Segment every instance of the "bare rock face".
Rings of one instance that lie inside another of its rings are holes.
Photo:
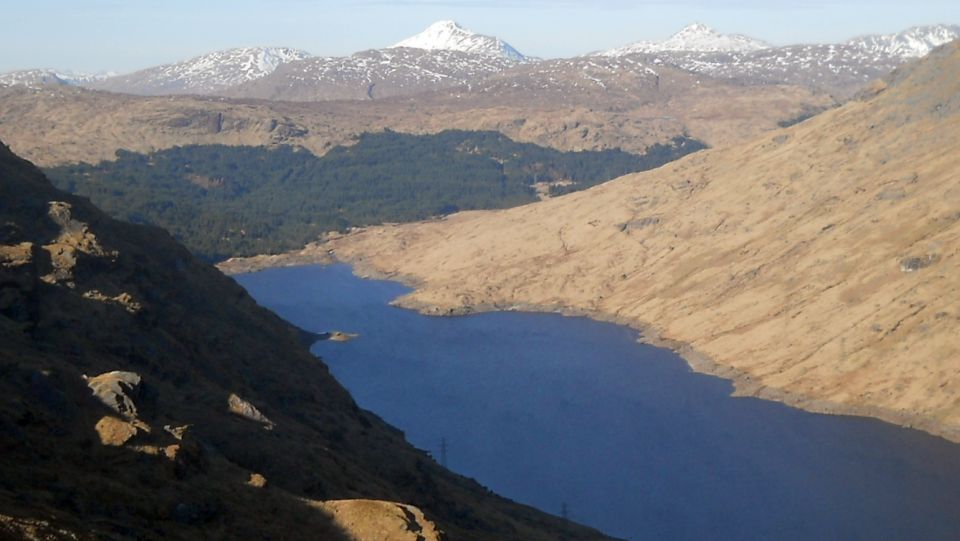
[[[73,271],[77,264],[77,260],[80,254],[86,254],[96,257],[116,257],[116,253],[112,253],[103,249],[95,235],[89,229],[87,224],[73,218],[71,213],[72,205],[68,203],[59,201],[52,201],[49,205],[48,217],[60,227],[60,234],[54,241],[42,247],[50,254],[52,268],[51,272],[41,278],[51,284],[63,282],[73,288]]]
[[[126,444],[143,431],[143,424],[130,421],[122,420],[112,416],[105,416],[95,425],[95,429],[100,439],[102,445],[119,447]]]
[[[235,394],[231,394],[228,398],[228,407],[230,412],[252,421],[262,424],[266,430],[272,430],[275,426],[273,422],[265,416],[253,405]]]
[[[335,522],[350,534],[352,538],[358,541],[441,541],[441,533],[431,521],[427,520],[419,508],[409,505],[392,502],[372,500],[337,500],[318,503],[319,507],[332,515]]]
[[[140,392],[142,380],[138,374],[133,372],[113,371],[86,380],[88,385],[98,399],[106,405],[128,419],[133,420],[137,418],[137,409],[133,399]]]

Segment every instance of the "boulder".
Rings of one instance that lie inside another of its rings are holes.
[[[271,430],[275,426],[273,422],[264,415],[253,405],[232,392],[228,398],[228,407],[229,411],[249,420],[262,424],[266,429]]]

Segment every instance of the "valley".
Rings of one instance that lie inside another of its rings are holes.
[[[160,6],[66,5],[41,13],[28,4],[13,9],[0,81],[0,449],[0,537],[25,540],[282,539],[381,541],[680,539],[955,539],[960,429],[960,283],[956,280],[960,234],[960,25],[938,24],[930,7],[878,5],[853,13],[849,4],[790,11],[665,5],[622,28],[639,7],[588,10],[574,3],[498,4],[498,15],[478,1],[465,10],[428,3],[351,5],[369,19],[306,3],[269,9],[174,2]],[[486,29],[511,28],[515,43],[444,18],[411,35],[410,19],[450,9]],[[734,34],[694,22],[671,34],[658,33],[695,13],[716,15]],[[593,29],[588,22],[612,12],[620,15]],[[533,12],[542,24],[522,25]]]
[[[398,302],[436,315],[518,309],[561,311],[625,323],[644,331],[645,340],[677,348],[694,368],[736,380],[738,393],[778,400],[810,410],[868,415],[960,440],[960,391],[957,367],[956,251],[957,219],[956,152],[960,61],[960,49],[955,43],[873,85],[872,94],[792,127],[757,138],[749,144],[701,152],[648,173],[628,176],[580,193],[506,211],[462,213],[438,222],[378,227],[317,246],[371,274],[398,278],[417,288]]]

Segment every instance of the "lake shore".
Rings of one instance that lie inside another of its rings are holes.
[[[397,299],[393,304],[431,316],[448,317],[495,311],[545,312],[592,319],[630,327],[640,333],[639,342],[675,351],[694,371],[730,380],[734,386],[733,396],[754,397],[778,402],[807,411],[824,414],[871,417],[900,426],[924,431],[956,443],[960,443],[960,431],[919,415],[863,404],[844,404],[766,386],[748,373],[735,367],[717,362],[709,356],[687,343],[663,337],[655,326],[641,320],[596,310],[589,310],[558,304],[521,303],[509,304],[483,302],[470,304],[446,303],[426,303],[406,295]],[[264,255],[245,258],[231,258],[216,266],[227,275],[245,274],[273,268],[308,265],[343,263],[351,265],[355,274],[364,278],[396,281],[415,290],[424,288],[424,281],[414,276],[384,270],[366,258],[340,258],[327,242],[316,242],[298,251],[275,255]],[[335,240],[349,240],[349,235]]]

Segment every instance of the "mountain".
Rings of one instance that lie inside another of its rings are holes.
[[[179,63],[152,68],[83,85],[93,89],[143,95],[184,94],[218,94],[235,97],[301,101],[313,101],[343,99],[369,99],[412,94],[474,82],[526,60],[524,56],[502,40],[472,32],[451,21],[442,21],[432,25],[423,32],[386,49],[363,51],[347,57],[314,57],[302,51],[284,48],[243,48],[216,52]]]
[[[316,57],[285,64],[268,76],[225,90],[220,94],[231,97],[267,99],[285,101],[365,100],[416,94],[473,83],[517,65],[517,61],[505,57],[443,49],[427,50],[420,48],[401,47],[395,48],[363,51],[347,57]]]
[[[94,83],[115,75],[111,73],[100,73],[94,74],[46,69],[32,69],[7,72],[0,75],[0,86],[23,86],[34,88],[51,85],[81,86]]]
[[[654,53],[672,51],[710,52],[750,52],[770,48],[771,44],[739,34],[722,34],[710,27],[701,23],[694,23],[677,32],[668,39],[660,42],[642,41],[633,43],[623,47],[602,52],[600,56],[620,56],[638,53]]]
[[[44,69],[0,75],[0,86],[64,84],[138,95],[200,94],[282,101],[366,100],[456,90],[457,95],[473,95],[474,90],[511,80],[521,87],[543,87],[544,80],[522,80],[523,73],[543,74],[561,67],[585,66],[591,72],[590,59],[638,57],[633,64],[655,69],[663,65],[748,86],[779,84],[795,85],[830,94],[840,101],[851,98],[866,82],[884,75],[899,65],[959,36],[960,27],[943,25],[913,28],[897,34],[865,36],[840,44],[816,44],[775,47],[757,39],[735,34],[722,34],[701,23],[688,26],[663,42],[640,42],[585,57],[544,61],[528,58],[498,38],[476,34],[451,21],[438,21],[419,34],[385,49],[368,50],[344,57],[313,57],[303,51],[281,48],[251,48],[220,51],[175,64],[146,69],[127,75],[104,77],[70,76]],[[602,86],[617,86],[618,75],[597,78]],[[577,100],[572,87],[564,101]],[[540,70],[528,66],[545,63]]]
[[[598,55],[617,57],[637,55],[658,65],[669,65],[692,72],[740,82],[744,84],[793,84],[828,92],[841,100],[849,99],[869,81],[885,75],[904,62],[926,54],[933,48],[960,37],[960,27],[938,25],[912,28],[897,34],[860,37],[842,44],[811,44],[780,47],[713,49],[682,49],[664,48],[656,49],[630,46],[603,52]]]
[[[0,144],[0,375],[0,479],[0,538],[74,540],[244,539],[405,540],[437,541],[441,529],[449,539],[601,540],[598,532],[499,498],[477,483],[454,474],[405,442],[402,433],[359,407],[303,343],[318,338],[292,326],[261,307],[234,281],[199,261],[161,229],[113,221],[86,200],[55,190],[37,169]]]
[[[677,348],[694,368],[735,380],[738,394],[755,395],[818,411],[867,415],[923,429],[960,442],[960,281],[960,254],[955,247],[960,234],[960,99],[960,43],[950,43],[871,86],[863,97],[783,130],[767,133],[745,144],[706,150],[650,172],[623,177],[589,190],[509,210],[457,214],[436,222],[372,228],[316,247],[379,275],[403,277],[419,288],[400,302],[430,313],[458,313],[490,309],[553,310],[590,315],[642,328],[647,339]]]
[[[90,88],[125,93],[144,95],[189,94],[207,94],[214,93],[239,84],[261,78],[271,73],[283,64],[310,57],[307,52],[288,48],[254,47],[250,48],[237,48],[214,52],[177,63],[159,66],[124,75],[116,76],[84,85]]]
[[[934,25],[932,26],[917,26],[898,33],[882,35],[871,35],[855,38],[845,43],[849,46],[860,51],[877,56],[887,56],[904,60],[922,57],[930,53],[934,48],[954,40],[960,37],[960,25]]]
[[[450,50],[503,58],[515,61],[523,61],[527,58],[507,43],[495,37],[478,34],[462,27],[454,21],[437,21],[422,32],[406,39],[392,46],[392,48],[412,48],[430,50]]]

